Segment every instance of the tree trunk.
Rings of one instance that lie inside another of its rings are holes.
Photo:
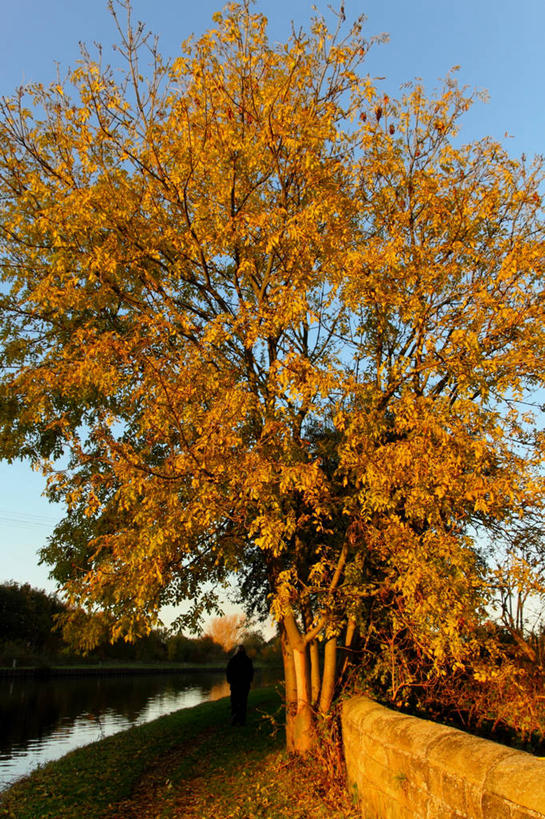
[[[350,663],[350,651],[355,633],[356,629],[356,622],[354,618],[349,618],[347,625],[344,646],[344,658],[339,678],[344,679],[348,667]]]
[[[319,656],[318,641],[314,639],[309,643],[310,663],[311,693],[311,701],[313,709],[317,707],[320,694],[321,684],[320,665]],[[312,627],[312,612],[308,600],[302,607],[303,623],[305,631],[310,631]]]
[[[281,633],[281,644],[284,670],[285,692],[286,734],[286,745],[289,752],[295,752],[295,738],[294,723],[297,710],[297,690],[293,651],[290,646],[285,629],[282,626]]]
[[[334,695],[336,678],[337,641],[336,637],[331,637],[326,641],[325,648],[324,665],[319,707],[319,712],[323,715],[329,712]]]
[[[310,653],[311,675],[311,700],[313,708],[317,705],[320,694],[321,680],[318,644],[316,640],[313,640],[310,644],[309,649]]]
[[[292,612],[288,612],[284,617],[283,624],[289,645],[288,650],[292,652],[295,677],[296,694],[295,713],[292,715],[292,707],[287,714],[287,734],[288,750],[304,755],[316,745],[316,732],[313,711],[311,701],[310,668],[306,644],[300,632]]]

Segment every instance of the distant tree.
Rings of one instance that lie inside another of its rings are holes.
[[[222,646],[225,652],[230,652],[241,639],[247,622],[245,615],[239,614],[232,614],[215,617],[209,621],[205,628],[204,632],[205,636],[211,637],[213,641]]]
[[[191,652],[193,641],[189,637],[179,634],[171,635],[167,638],[167,656],[169,661],[174,662],[189,662],[191,659]]]
[[[247,654],[254,659],[261,656],[261,654],[267,644],[262,634],[259,630],[247,629],[242,633],[240,642],[244,645]]]
[[[18,641],[22,642],[36,650],[56,650],[60,648],[63,642],[60,633],[54,631],[56,616],[65,611],[66,607],[56,596],[49,594],[42,590],[36,589],[27,584],[19,584],[13,581],[0,585],[0,643]]]
[[[264,663],[277,665],[282,662],[282,649],[280,637],[277,635],[265,643],[259,650],[259,657]]]
[[[534,664],[543,665],[544,655],[539,637],[545,623],[545,528],[542,519],[531,514],[531,510],[526,510],[523,518],[514,521],[508,527],[498,527],[496,534],[496,541],[499,546],[497,558],[491,573],[491,582],[494,593],[493,601],[496,617],[527,660]]]

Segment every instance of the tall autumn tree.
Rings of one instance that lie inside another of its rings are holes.
[[[134,637],[156,624],[161,605],[192,599],[191,618],[215,607],[214,585],[238,576],[252,603],[266,603],[279,624],[283,642],[289,746],[304,751],[314,742],[314,714],[329,712],[335,689],[338,643],[366,630],[371,608],[388,619],[392,644],[408,634],[436,672],[465,664],[476,639],[472,628],[490,595],[487,565],[479,550],[480,535],[528,510],[541,515],[543,443],[524,401],[544,380],[544,238],[540,195],[541,165],[515,161],[490,139],[463,146],[456,134],[460,119],[473,100],[451,80],[430,100],[417,85],[399,102],[380,95],[361,69],[369,44],[358,21],[344,36],[342,14],[335,33],[320,19],[279,46],[268,42],[266,19],[246,5],[231,4],[202,38],[185,43],[178,58],[164,63],[141,27],[119,27],[126,72],[120,76],[87,56],[62,84],[32,86],[3,102],[0,126],[0,227],[2,263],[1,450],[3,457],[28,456],[41,466],[49,480],[49,494],[66,502],[69,512],[44,554],[74,608],[70,627],[88,648],[102,635]]]

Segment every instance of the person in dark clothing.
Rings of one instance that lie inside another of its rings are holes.
[[[253,664],[251,658],[247,655],[243,645],[239,645],[236,652],[228,662],[226,672],[227,680],[230,686],[231,694],[231,705],[232,725],[244,725],[246,718],[247,699],[254,672]]]

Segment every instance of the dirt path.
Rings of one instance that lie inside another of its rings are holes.
[[[226,737],[210,729],[191,741],[182,744],[160,758],[138,781],[130,798],[116,804],[105,817],[111,819],[245,819],[350,819],[359,815],[340,793],[328,793],[322,781],[313,776],[312,768],[305,764],[289,759],[278,742],[269,750],[264,751],[259,742],[252,742],[252,732],[232,733]]]
[[[194,784],[205,777],[193,769],[197,766],[191,764],[192,759],[202,751],[203,767],[209,768],[205,754],[207,742],[212,731],[208,730],[188,743],[181,744],[157,760],[138,781],[130,797],[113,806],[111,812],[105,814],[106,819],[150,819],[161,816],[197,816],[191,810],[191,803],[195,801],[191,796]],[[168,810],[181,801],[189,812],[183,813],[173,813]],[[187,771],[187,775],[180,779],[181,770]]]

